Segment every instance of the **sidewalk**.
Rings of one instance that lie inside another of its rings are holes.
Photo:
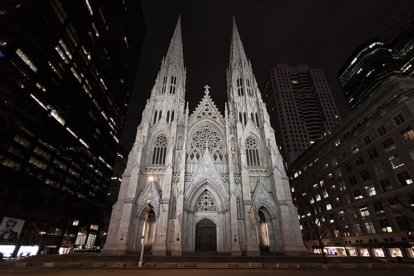
[[[414,268],[414,262],[406,263],[386,262],[377,258],[363,257],[328,257],[328,264],[323,264],[322,258],[318,256],[301,257],[279,256],[262,256],[258,257],[242,256],[187,256],[144,256],[144,268],[164,269],[185,268],[195,268],[222,269],[224,268],[237,269],[261,268],[266,269],[347,269],[370,268]],[[117,256],[106,256],[96,253],[90,254],[86,254],[33,256],[25,259],[14,261],[6,261],[0,262],[0,266],[19,267],[38,266],[36,267],[74,268],[137,268],[139,256],[135,255]]]

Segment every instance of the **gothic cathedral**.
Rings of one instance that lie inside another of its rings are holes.
[[[204,95],[195,110],[191,114],[185,102],[186,70],[184,66],[180,19],[179,19],[166,56],[163,60],[150,97],[147,101],[131,152],[122,179],[118,199],[113,208],[104,252],[108,254],[125,254],[141,251],[142,242],[145,251],[157,255],[178,255],[203,251],[225,253],[233,255],[259,255],[265,252],[295,255],[305,252],[299,226],[297,210],[292,202],[289,183],[265,106],[252,71],[251,62],[247,59],[234,19],[233,24],[229,66],[227,73],[227,100],[223,117],[209,95],[209,86],[205,86]]]

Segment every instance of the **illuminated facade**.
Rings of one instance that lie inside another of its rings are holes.
[[[142,116],[142,120],[137,130],[136,139],[128,158],[128,163],[123,175],[118,200],[114,205],[107,240],[103,251],[109,254],[122,254],[140,251],[145,236],[144,247],[154,255],[178,255],[191,252],[217,252],[235,255],[258,255],[265,252],[299,254],[304,252],[296,211],[292,203],[289,185],[281,156],[278,149],[267,111],[243,48],[235,22],[233,28],[229,67],[227,72],[228,96],[224,116],[218,110],[210,96],[208,84],[204,88],[204,95],[195,110],[191,113],[185,103],[185,92],[186,70],[184,66],[180,19],[179,20],[169,47]]]
[[[390,77],[372,92],[372,96],[364,100],[335,131],[314,145],[293,163],[289,172],[292,188],[293,200],[298,209],[304,242],[309,252],[319,252],[319,244],[317,238],[317,232],[312,220],[316,221],[328,254],[346,256],[402,257],[414,258],[414,252],[412,248],[414,223],[414,112],[414,79],[409,77]]]
[[[19,246],[35,245],[40,246],[40,250],[57,251],[60,246],[69,249],[74,246],[98,245],[103,227],[102,214],[107,205],[108,191],[114,162],[133,84],[144,33],[141,7],[134,1],[69,1],[52,0],[48,1],[4,1],[0,6],[0,61],[1,78],[0,127],[1,138],[0,149],[0,217],[11,217],[26,221],[17,242],[16,255]]]
[[[405,76],[414,76],[414,21],[411,17],[407,22],[403,24],[387,38],[371,40],[363,45],[350,57],[348,62],[344,66],[338,73],[339,80],[344,92],[344,95],[350,108],[354,109],[379,86],[380,86],[385,79],[392,75]]]

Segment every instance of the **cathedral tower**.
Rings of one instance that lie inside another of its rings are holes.
[[[247,58],[234,19],[227,82],[228,99],[223,117],[210,96],[208,84],[204,88],[204,95],[191,116],[185,104],[185,72],[181,34],[181,24],[179,19],[166,56],[163,60],[150,97],[147,101],[122,180],[118,200],[114,206],[104,252],[114,254],[124,254],[128,252],[139,252],[142,245],[154,255],[178,255],[200,251],[226,253],[234,255],[259,255],[265,252],[296,254],[304,252],[296,210],[292,203],[288,181],[276,143],[274,132],[269,122],[269,117],[253,74],[251,65]]]

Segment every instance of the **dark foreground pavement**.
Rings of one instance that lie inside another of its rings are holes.
[[[131,273],[135,271],[142,271],[140,272],[155,270],[147,275],[156,275],[157,271],[190,271],[195,269],[206,270],[214,269],[219,270],[237,271],[246,270],[246,273],[250,273],[257,269],[265,271],[272,271],[278,275],[284,271],[292,271],[290,275],[297,275],[295,271],[305,271],[311,275],[311,271],[324,271],[328,270],[332,271],[337,270],[372,271],[383,270],[388,271],[386,275],[390,275],[390,270],[401,269],[410,269],[414,271],[414,261],[402,263],[397,263],[396,259],[382,260],[377,258],[363,257],[328,257],[328,264],[324,264],[322,258],[318,256],[297,257],[279,256],[262,256],[258,257],[244,256],[204,256],[200,255],[180,256],[144,256],[144,269],[137,268],[139,256],[134,255],[118,256],[108,256],[97,254],[73,254],[71,255],[53,255],[35,256],[16,261],[8,261],[0,262],[0,275],[5,275],[1,272],[14,273],[26,273],[27,271],[47,273],[50,271],[71,275],[68,271],[84,271],[81,273],[93,273],[88,275],[99,275],[92,270],[101,271],[125,271],[121,273]],[[167,272],[173,275],[183,275],[173,272]]]
[[[261,276],[265,275],[280,276],[306,276],[310,275],[327,276],[346,276],[350,275],[357,276],[389,276],[394,274],[399,276],[412,275],[413,270],[408,268],[406,269],[395,269],[391,270],[377,269],[339,270],[340,269],[322,270],[285,269],[281,270],[269,269],[140,269],[136,268],[122,269],[66,269],[35,267],[14,268],[6,267],[0,267],[0,275],[4,276],[13,275],[31,275],[35,276],[39,275],[52,276],[54,275],[69,276],[75,275],[80,276],[84,275],[93,276],[109,275],[114,276],[118,275],[125,276],[133,275],[146,276],[202,276],[219,276],[223,275],[228,276]]]

